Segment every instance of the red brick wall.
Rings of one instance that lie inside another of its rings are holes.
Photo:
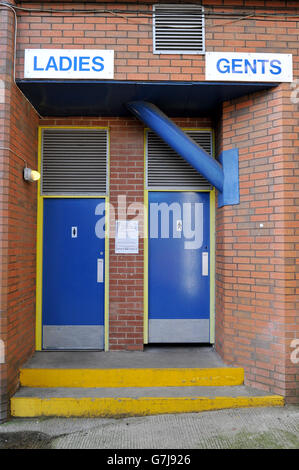
[[[23,174],[24,162],[10,151],[8,194],[9,200],[7,225],[8,233],[8,279],[7,302],[8,322],[7,329],[8,339],[7,346],[8,378],[9,376],[8,387],[9,394],[13,393],[18,385],[18,379],[17,372],[22,364],[31,356],[35,349],[35,289],[36,267],[36,222],[37,200],[37,185],[28,183],[23,180]],[[11,92],[10,139],[10,148],[25,159],[29,168],[37,169],[37,142],[38,116],[30,104],[22,95],[17,87],[13,84]]]
[[[264,92],[223,105],[222,129],[218,135],[219,148],[240,147],[240,174],[241,202],[239,206],[225,207],[217,212],[217,348],[226,361],[246,366],[246,382],[274,392],[286,393],[289,401],[297,401],[298,367],[290,362],[290,340],[298,336],[298,266],[294,262],[298,247],[298,104],[291,102],[291,87],[287,84],[269,92]],[[107,48],[115,50],[115,80],[204,80],[204,55],[153,55],[152,50],[152,25],[149,17],[128,17],[126,12],[130,7],[123,2],[106,5],[110,8],[123,8],[123,15],[104,14],[103,16],[30,12],[19,11],[17,77],[23,77],[23,56],[25,48]],[[240,19],[206,18],[206,50],[292,53],[294,57],[294,76],[298,79],[298,23],[293,19],[259,17]],[[112,348],[142,348],[142,284],[141,280],[142,256],[116,258],[111,243],[110,336]],[[116,119],[103,120],[111,126],[111,186],[114,199],[126,189],[130,195],[129,201],[142,201],[143,129],[137,121]],[[280,1],[204,0],[207,11],[214,6],[217,11],[238,11],[242,16],[252,12],[267,13],[299,12],[297,1]],[[8,295],[13,303],[13,295],[18,296],[15,267],[19,263],[10,250],[21,247],[12,213],[5,208],[2,217],[3,243],[3,260],[12,260]],[[20,184],[30,213],[33,208],[33,188],[24,187],[16,167],[8,167],[8,153],[2,161],[5,171],[4,188],[8,187],[8,173],[12,186]],[[10,142],[31,158],[35,144],[14,144],[6,114],[4,123],[6,130],[1,135],[4,142]],[[22,301],[21,295],[11,307],[13,321],[10,325],[10,338],[20,339],[18,310]],[[8,44],[4,37],[1,51],[7,54],[6,66],[11,66],[12,50],[12,14],[3,15],[1,10],[1,19],[9,17],[8,33],[10,37]],[[29,122],[25,139],[34,134],[36,117],[20,97],[22,115]],[[14,189],[5,190],[2,196],[4,204],[9,203],[11,209],[16,208]],[[28,328],[32,320],[28,294],[24,312]],[[141,13],[151,11],[151,5],[135,4]],[[2,302],[4,326],[8,321],[4,294]],[[62,8],[70,4],[47,2],[47,6]],[[31,227],[26,225],[27,243],[31,246]],[[25,345],[23,359],[29,353],[31,340]],[[122,184],[117,174],[118,168],[127,180]],[[128,153],[135,156],[135,167],[129,162]],[[9,217],[10,242],[5,239]],[[77,8],[90,8],[90,4],[76,4]],[[14,386],[16,377],[14,368],[10,388]],[[126,325],[120,330],[119,319],[125,320]],[[3,262],[3,272],[6,281],[7,266]],[[32,269],[27,267],[29,279],[32,275]],[[133,259],[136,263],[133,273],[131,263]],[[27,265],[34,256],[28,254]],[[9,100],[4,111],[9,113]],[[124,294],[129,295],[130,303],[125,299]],[[258,226],[265,220],[264,229]],[[38,2],[27,6],[38,7]],[[23,256],[24,245],[19,252]],[[96,2],[102,7],[107,4]]]
[[[110,350],[143,350],[143,274],[144,270],[143,257],[143,239],[139,239],[139,255],[125,255],[115,254],[115,243],[114,238],[110,238],[109,261],[109,346]],[[110,202],[115,211],[115,219],[118,220],[118,196],[126,196],[126,208],[135,203],[143,204],[144,198],[144,127],[137,119],[133,118],[121,118],[77,119],[73,118],[65,119],[44,119],[39,122],[43,125],[108,126],[110,134]],[[183,127],[211,127],[211,121],[208,117],[200,119],[175,119],[176,123]],[[114,223],[110,223],[110,234],[115,232]],[[126,216],[120,215],[121,220]]]
[[[26,184],[23,179],[24,162],[17,154],[24,158],[31,167],[37,167],[37,130],[38,118],[32,107],[22,95],[14,83],[13,78],[13,45],[14,23],[12,11],[1,10],[0,18],[2,34],[0,40],[1,54],[0,61],[1,73],[0,78],[5,83],[4,100],[2,93],[0,101],[1,116],[0,125],[0,171],[1,177],[0,200],[0,257],[1,261],[0,278],[0,287],[1,297],[0,314],[1,322],[0,337],[5,343],[5,363],[0,365],[1,369],[0,380],[0,420],[7,416],[8,398],[15,390],[18,385],[18,369],[34,351],[35,315],[35,262],[36,220],[36,186]]]
[[[298,314],[299,310],[298,283],[299,266],[296,262],[299,238],[298,232],[299,222],[298,200],[299,194],[299,169],[298,154],[299,132],[298,124],[299,108],[290,101],[290,85],[286,84],[267,92],[259,93],[223,104],[223,121],[219,137],[224,149],[239,147],[240,164],[240,205],[225,207],[217,210],[216,295],[216,346],[225,361],[246,367],[246,383],[271,392],[287,395],[289,403],[298,401],[298,366],[290,362],[291,340],[299,337]]]
[[[17,76],[23,78],[24,48],[64,48],[68,49],[81,48],[113,49],[115,53],[115,80],[176,80],[180,81],[191,80],[204,80],[205,55],[192,55],[153,54],[152,23],[151,17],[152,5],[156,1],[151,1],[147,4],[128,4],[124,2],[85,4],[76,3],[71,7],[77,9],[117,9],[123,11],[118,14],[104,12],[100,15],[67,13],[63,14],[46,12],[19,12],[18,43],[18,61]],[[205,24],[206,51],[218,50],[257,52],[277,52],[298,54],[298,30],[294,21],[274,20],[261,16],[257,18],[250,18],[239,20],[207,17]],[[298,3],[293,1],[270,1],[256,0],[252,1],[234,0],[203,0],[207,13],[212,11],[233,13],[238,8],[241,17],[253,12],[262,13],[293,12],[297,6],[297,15],[299,11]],[[69,9],[71,5],[58,2],[49,2],[45,7],[56,9]],[[28,8],[37,8],[41,3],[27,4]],[[138,10],[138,15],[129,14],[128,10]],[[225,7],[224,4],[233,6]],[[26,6],[25,1],[22,6]]]
[[[0,23],[3,36],[0,36],[0,72],[1,86],[0,90],[1,94],[0,107],[0,147],[8,147],[10,142],[9,135],[10,97],[8,90],[9,89],[12,66],[11,58],[12,54],[12,46],[13,20],[12,13],[0,10]],[[9,153],[1,148],[0,153],[0,175],[1,179],[0,204],[0,258],[1,260],[0,271],[0,338],[6,346],[7,338],[7,296],[6,291],[7,287],[7,259],[8,255],[7,244],[3,239],[7,238],[6,234],[7,232],[6,223],[8,199],[7,190],[8,182],[8,165]],[[0,364],[0,421],[7,416],[7,362]]]

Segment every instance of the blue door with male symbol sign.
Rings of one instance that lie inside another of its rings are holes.
[[[150,191],[149,196],[149,229],[148,302],[149,324],[149,343],[205,343],[210,341],[210,192]]]

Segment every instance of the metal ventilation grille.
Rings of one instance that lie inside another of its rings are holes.
[[[199,53],[204,52],[204,22],[203,7],[198,5],[154,5],[153,27],[154,49],[154,53]]]
[[[107,130],[99,129],[44,129],[42,137],[42,194],[47,195],[55,194],[88,195],[102,195],[107,193],[107,167],[108,141]]]
[[[152,131],[148,131],[147,138],[147,189],[191,189],[189,190],[199,189],[210,190],[213,186],[188,163]],[[212,131],[205,131],[194,130],[184,132],[213,157]]]

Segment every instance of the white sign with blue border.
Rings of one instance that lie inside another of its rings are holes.
[[[237,82],[241,81],[250,82],[293,82],[292,54],[260,53],[219,52],[207,52],[205,56],[205,79],[211,81],[232,81]]]
[[[54,79],[113,79],[114,75],[114,50],[102,50],[74,49],[70,50],[62,49],[25,49],[24,72],[24,78]]]

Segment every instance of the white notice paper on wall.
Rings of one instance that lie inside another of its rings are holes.
[[[115,253],[124,254],[138,254],[138,240],[139,236],[138,225],[138,221],[132,220],[129,221],[125,220],[117,220],[116,223],[115,248]]]

